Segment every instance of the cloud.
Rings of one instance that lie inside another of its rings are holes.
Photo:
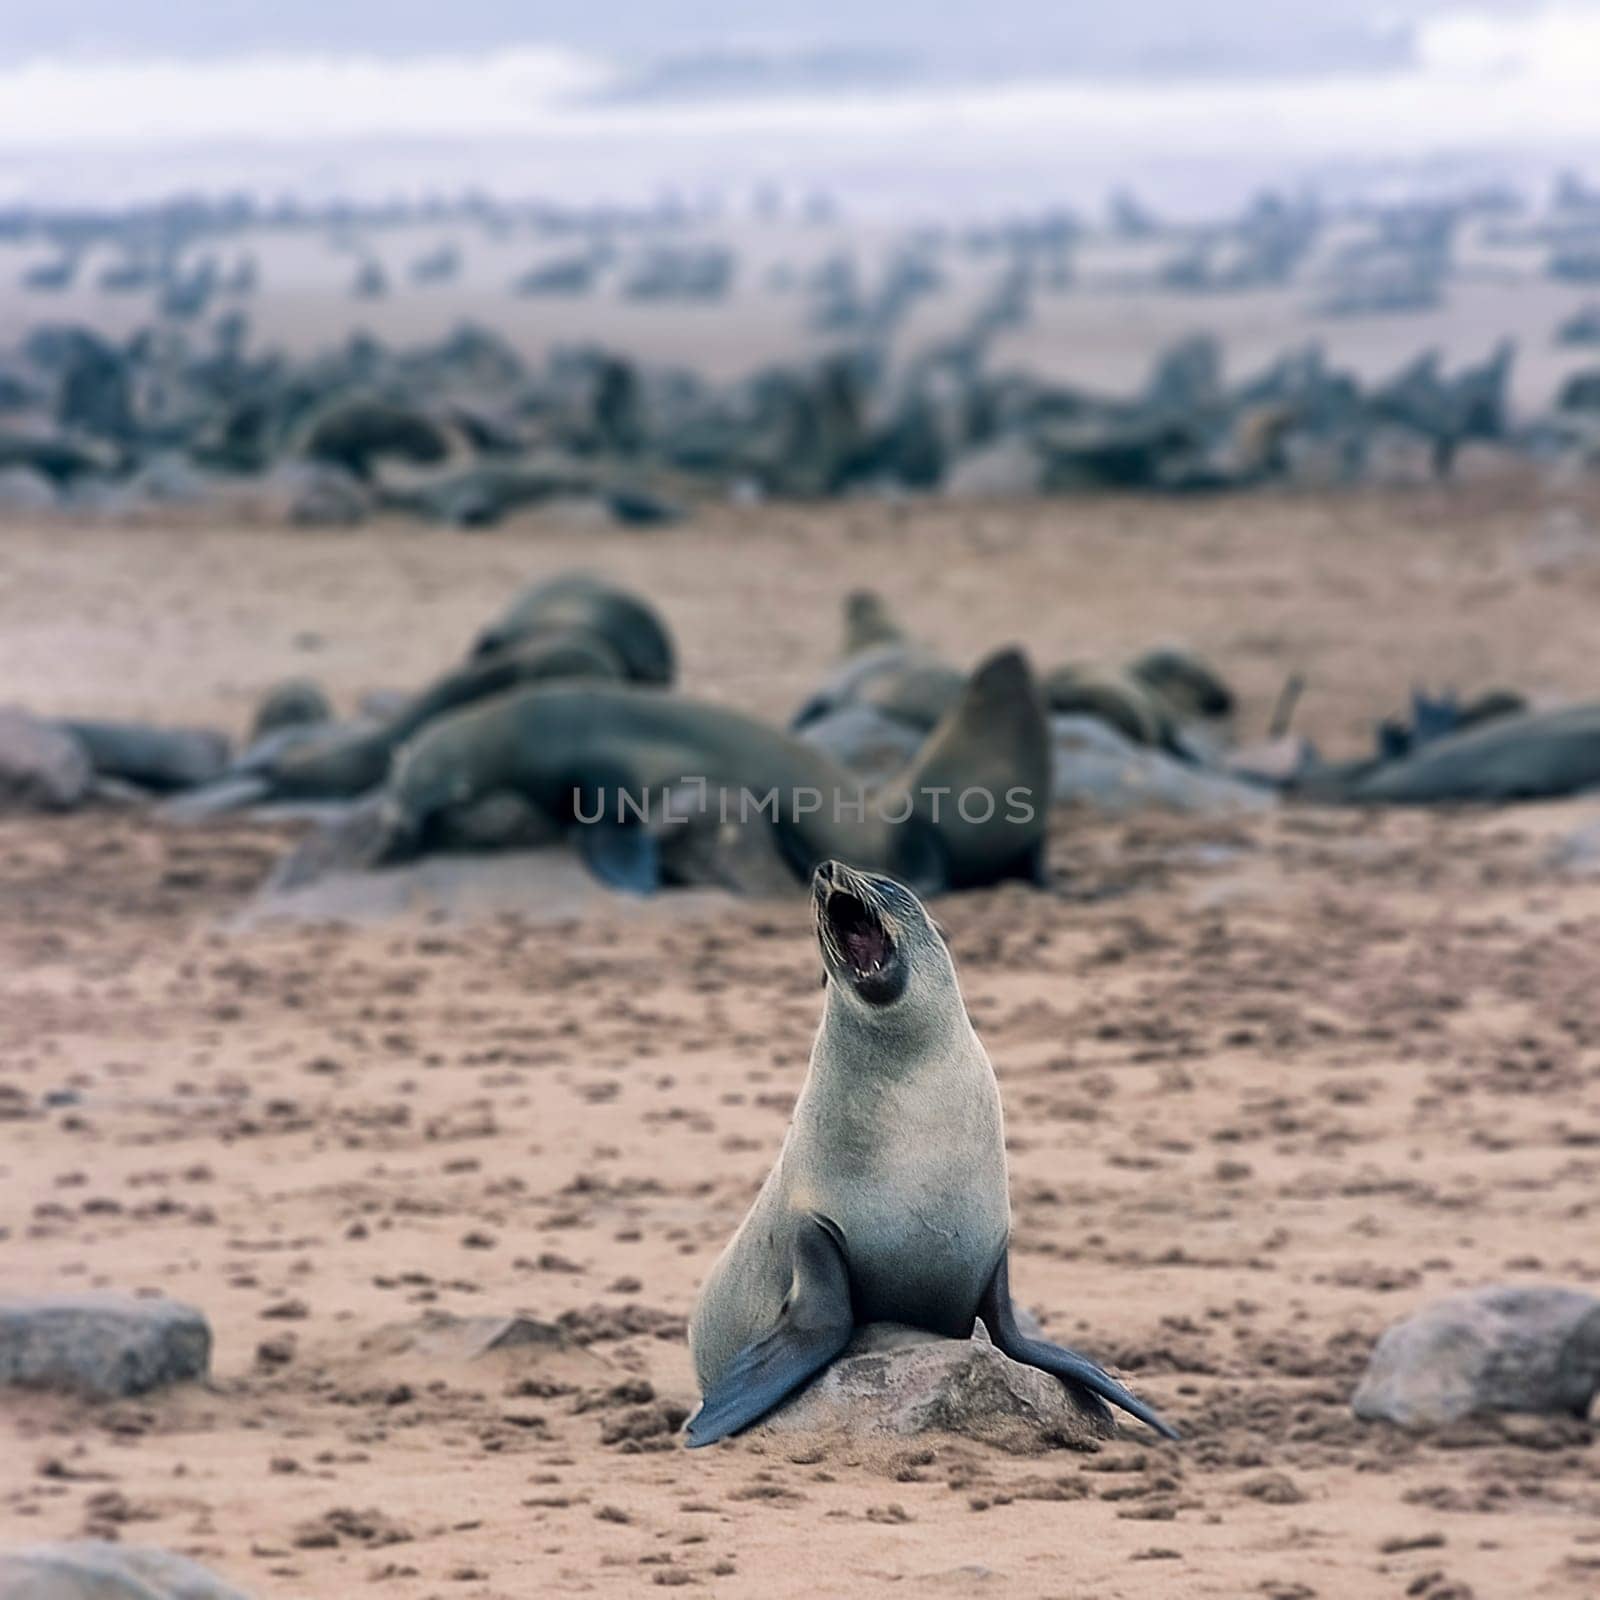
[[[245,140],[301,142],[388,136],[419,137],[534,132],[551,123],[564,103],[595,92],[611,80],[609,70],[590,58],[559,48],[527,47],[473,55],[426,56],[405,60],[319,55],[269,55],[217,60],[37,60],[0,71],[0,148]]]
[[[1406,161],[1456,153],[1566,160],[1600,142],[1600,6],[1562,4],[1524,13],[1460,10],[1416,22],[1404,61],[1384,69],[1321,75],[1151,79],[1049,76],[865,83],[851,74],[758,72],[745,84],[714,73],[714,92],[627,99],[640,70],[572,49],[539,46],[405,57],[273,54],[212,60],[41,60],[0,70],[0,150],[11,158],[7,187],[18,196],[102,190],[123,174],[167,185],[297,188],[339,182],[352,196],[484,183],[502,192],[644,198],[673,182],[735,183],[778,175],[797,184],[868,172],[881,192],[892,181],[910,189],[934,172],[958,172],[973,182],[1026,172],[1061,194],[1072,177],[1165,162],[1230,164],[1256,181],[1275,181],[1319,163]],[[261,152],[254,170],[240,152]]]

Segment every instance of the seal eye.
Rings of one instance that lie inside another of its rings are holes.
[[[828,899],[827,910],[829,928],[838,949],[852,976],[859,980],[876,976],[881,972],[894,953],[893,943],[882,923],[864,901],[849,893],[836,892]]]

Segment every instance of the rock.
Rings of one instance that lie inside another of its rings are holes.
[[[219,778],[228,767],[231,752],[228,736],[216,730],[201,728],[162,728],[142,724],[68,720],[59,725],[83,746],[97,775],[118,779],[161,793],[196,787]]]
[[[1501,1412],[1586,1416],[1600,1387],[1600,1297],[1558,1287],[1495,1286],[1448,1297],[1389,1327],[1379,1339],[1351,1403],[1357,1416],[1412,1427],[1438,1426],[1473,1415]]]
[[[1277,802],[1272,790],[1180,761],[1162,751],[1136,745],[1096,717],[1059,715],[1050,717],[1053,758],[1053,800],[1058,804],[1080,805],[1118,817],[1152,807],[1194,815],[1224,815],[1268,809]]]
[[[434,1309],[414,1319],[381,1326],[365,1336],[344,1360],[335,1354],[332,1363],[337,1369],[347,1366],[365,1383],[407,1382],[420,1386],[471,1368],[478,1382],[494,1376],[507,1381],[532,1376],[569,1386],[586,1386],[615,1380],[617,1370],[601,1356],[587,1349],[567,1328],[526,1316],[463,1316]]]
[[[177,1301],[101,1293],[30,1298],[0,1297],[0,1383],[70,1389],[107,1397],[125,1397],[208,1374],[212,1340],[209,1326],[200,1312]]]
[[[1565,834],[1552,843],[1547,853],[1548,865],[1575,875],[1584,877],[1600,875],[1600,821],[1592,821]]]
[[[441,917],[448,920],[473,921],[511,915],[542,923],[592,915],[611,895],[572,853],[563,850],[507,851],[491,855],[438,855],[378,870],[352,870],[336,860],[312,871],[304,859],[265,887],[239,919],[244,928],[274,921],[365,924],[406,917]]]
[[[157,1549],[93,1540],[76,1541],[0,1551],[0,1600],[246,1600],[246,1596],[189,1559]]]
[[[59,502],[51,480],[41,472],[31,467],[18,465],[0,468],[0,513],[11,515],[50,511],[56,509]]]
[[[369,486],[351,470],[332,461],[286,458],[255,478],[240,480],[230,489],[229,502],[238,512],[251,519],[311,528],[353,527],[365,521],[374,509],[374,496]]]
[[[1229,774],[1246,781],[1278,787],[1291,784],[1312,766],[1316,758],[1312,744],[1302,736],[1287,734],[1240,746],[1227,753],[1223,761]]]
[[[1023,497],[1041,493],[1045,484],[1045,465],[1039,451],[1030,440],[1018,434],[1011,434],[964,454],[954,462],[945,478],[944,493],[951,498],[965,500]]]
[[[129,479],[128,490],[144,504],[152,506],[197,505],[209,499],[217,488],[214,475],[197,466],[186,457],[176,452],[164,452],[151,458]]]
[[[94,770],[87,752],[81,743],[66,732],[15,707],[0,707],[0,810],[69,810],[84,802],[94,781]]]
[[[768,1418],[762,1430],[774,1435],[827,1434],[883,1440],[937,1433],[963,1435],[1021,1455],[1058,1447],[1093,1449],[1108,1432],[1075,1404],[1066,1388],[1051,1375],[1011,1361],[985,1339],[949,1340],[893,1324],[875,1324],[859,1331],[846,1350],[819,1378]]]

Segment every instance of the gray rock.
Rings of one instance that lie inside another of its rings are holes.
[[[1315,760],[1315,754],[1310,742],[1300,736],[1288,734],[1238,747],[1226,753],[1223,758],[1227,773],[1244,780],[1276,787],[1290,784],[1310,768]]]
[[[315,861],[298,849],[238,919],[244,929],[271,922],[365,924],[409,917],[435,917],[467,923],[511,914],[541,924],[592,915],[611,895],[572,853],[562,850],[509,851],[488,855],[437,855],[399,866],[364,871],[336,850]]]
[[[285,458],[257,476],[229,480],[218,502],[246,520],[313,528],[351,527],[365,521],[374,508],[374,497],[366,484],[351,471],[332,462]]]
[[[1194,815],[1225,815],[1266,810],[1277,802],[1272,790],[1178,760],[1162,751],[1134,744],[1099,718],[1075,715],[1051,716],[1053,798],[1057,804],[1072,804],[1122,817],[1150,807]]]
[[[952,464],[944,483],[944,493],[951,498],[965,500],[1009,498],[1040,494],[1045,486],[1046,468],[1042,456],[1033,442],[1019,434],[1011,434],[963,454]]]
[[[372,495],[355,475],[333,464],[310,462],[284,462],[271,474],[283,498],[283,518],[293,526],[316,528],[353,527],[365,521],[374,508]]]
[[[70,810],[88,798],[95,774],[88,754],[81,743],[66,732],[16,707],[0,707],[0,810]]]
[[[1556,839],[1549,848],[1547,855],[1548,865],[1577,876],[1589,877],[1600,875],[1600,821],[1592,821]]]
[[[214,476],[176,452],[165,452],[150,458],[130,479],[128,488],[146,504],[156,506],[200,504],[210,497],[216,485]]]
[[[1388,1328],[1379,1340],[1351,1403],[1357,1416],[1412,1427],[1437,1426],[1478,1414],[1505,1412],[1586,1416],[1600,1387],[1600,1297],[1557,1287],[1494,1286],[1449,1297]]]
[[[0,1297],[0,1383],[76,1390],[102,1396],[120,1397],[138,1394],[179,1381],[203,1377],[208,1373],[212,1342],[210,1328],[200,1311],[176,1301],[102,1293],[31,1298]]]
[[[617,1371],[604,1357],[584,1346],[568,1328],[526,1316],[464,1316],[432,1309],[418,1318],[384,1325],[366,1333],[346,1356],[334,1355],[331,1363],[336,1373],[347,1367],[364,1384],[410,1383],[418,1385],[471,1375],[479,1383],[493,1378],[512,1379],[533,1375],[562,1385],[583,1387],[616,1381]]]
[[[80,1541],[0,1551],[0,1600],[246,1600],[246,1596],[189,1559],[156,1549],[95,1540]]]
[[[1077,1407],[1065,1387],[1050,1375],[1010,1360],[983,1338],[949,1340],[893,1324],[876,1324],[860,1330],[842,1355],[820,1377],[766,1420],[763,1430],[774,1435],[831,1434],[866,1440],[893,1440],[931,1433],[960,1434],[1021,1455],[1061,1446],[1090,1450],[1107,1434],[1099,1423]]]
[[[518,1314],[508,1315],[463,1316],[443,1311],[427,1311],[415,1320],[384,1325],[362,1341],[360,1355],[373,1360],[408,1355],[446,1365],[476,1362],[496,1353],[517,1349],[566,1355],[579,1349],[570,1335],[558,1325]]]
[[[58,498],[50,479],[41,472],[29,466],[0,467],[0,514],[21,514],[51,511],[58,506]]]

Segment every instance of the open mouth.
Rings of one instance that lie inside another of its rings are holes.
[[[829,897],[825,912],[828,929],[840,958],[852,977],[859,981],[879,976],[895,954],[893,941],[877,915],[863,900],[848,892],[837,891]]]

